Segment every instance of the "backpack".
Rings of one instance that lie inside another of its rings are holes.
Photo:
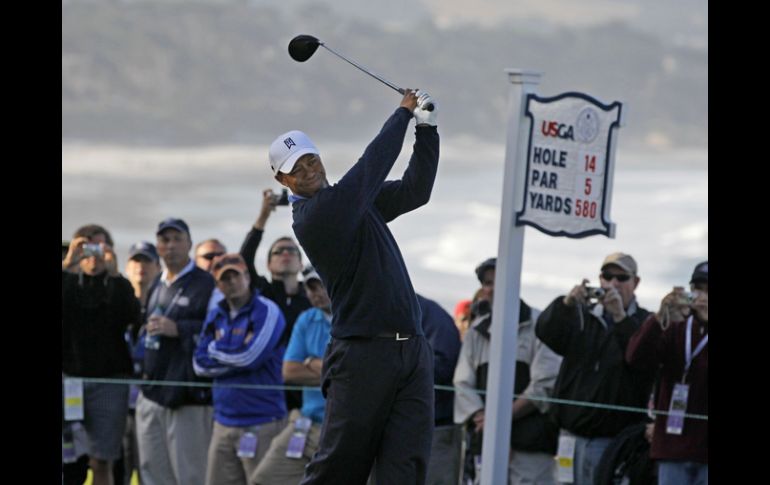
[[[649,457],[650,445],[644,437],[646,422],[642,422],[625,427],[611,442],[603,454],[596,471],[596,485],[655,485],[656,480],[653,460]]]

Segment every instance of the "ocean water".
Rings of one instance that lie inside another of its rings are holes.
[[[67,142],[62,144],[62,239],[69,239],[78,226],[88,223],[99,223],[111,230],[122,269],[130,245],[140,239],[154,242],[156,223],[168,216],[182,217],[190,224],[193,241],[217,237],[236,252],[259,211],[263,188],[281,189],[267,166],[267,146],[229,146],[164,148],[132,148]],[[617,153],[611,219],[617,226],[616,239],[597,236],[581,239],[553,238],[527,226],[525,233],[521,295],[533,306],[541,308],[585,278],[597,285],[600,264],[605,255],[615,251],[628,252],[637,259],[641,281],[636,294],[642,306],[656,310],[660,299],[673,285],[686,285],[694,264],[708,258],[708,154],[706,150],[681,150],[662,152],[623,151],[622,140]],[[417,292],[436,300],[450,312],[458,300],[471,297],[479,285],[472,270],[480,261],[497,254],[504,153],[504,145],[462,139],[442,141],[440,168],[429,204],[392,222],[390,226],[400,246]],[[317,139],[332,184],[355,162],[368,140],[346,143]],[[280,206],[268,222],[264,242],[257,254],[257,271],[265,273],[267,245],[278,236],[292,235],[290,208]],[[412,140],[407,135],[407,143],[389,178],[398,178],[406,165]]]

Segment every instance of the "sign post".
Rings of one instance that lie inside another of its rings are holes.
[[[481,484],[488,485],[507,483],[520,299],[520,289],[525,225],[530,225],[549,235],[579,238],[600,234],[614,239],[616,225],[609,220],[617,127],[621,125],[622,104],[618,102],[606,105],[585,94],[572,92],[549,98],[540,98],[534,93],[540,79],[540,73],[517,69],[506,70],[510,83],[503,191],[490,344],[490,356],[485,405],[485,422],[482,447]]]
[[[498,251],[495,276],[495,296],[493,304],[490,346],[490,357],[485,406],[485,425],[483,434],[481,484],[507,484],[513,390],[514,384],[518,325],[503,325],[504,322],[518,322],[519,312],[519,298],[524,236],[524,226],[514,226],[515,203],[523,198],[524,164],[515,162],[524,159],[526,145],[520,141],[527,139],[529,125],[524,115],[526,95],[534,93],[541,74],[531,71],[507,69],[510,85],[507,117],[506,150]]]

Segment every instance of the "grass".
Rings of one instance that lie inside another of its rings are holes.
[[[92,471],[89,469],[87,473],[86,481],[85,481],[83,485],[92,485],[93,481]],[[136,471],[134,471],[132,475],[131,481],[131,485],[139,485],[138,476]]]

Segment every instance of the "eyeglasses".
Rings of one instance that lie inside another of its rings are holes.
[[[629,280],[632,276],[627,274],[614,274],[602,272],[600,276],[606,281],[612,281],[613,278],[618,280],[618,282],[625,282]]]
[[[282,254],[283,252],[287,252],[290,254],[299,254],[299,249],[295,247],[291,246],[285,246],[283,247],[279,247],[272,250],[271,255],[275,256],[278,255]]]
[[[213,253],[208,253],[198,256],[205,259],[209,261],[213,260],[214,258],[222,255],[226,253],[218,252],[211,252]]]

